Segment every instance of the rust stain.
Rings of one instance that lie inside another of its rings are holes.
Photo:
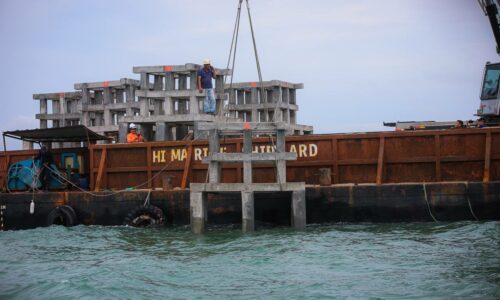
[[[372,133],[292,136],[286,138],[287,151],[297,152],[298,160],[287,162],[287,179],[292,182],[305,182],[309,184],[319,184],[319,177],[315,175],[320,168],[333,168],[334,184],[369,183],[413,183],[449,181],[461,182],[465,181],[478,182],[487,179],[491,181],[500,181],[500,134],[500,128],[485,128],[443,131],[387,132]],[[88,148],[76,149],[77,153],[85,157],[85,166],[91,178],[90,187],[122,189],[144,183],[162,169],[163,174],[172,176],[172,186],[181,186],[186,158],[182,151],[192,142],[193,154],[188,182],[202,182],[206,181],[207,165],[200,160],[209,153],[207,140],[195,141],[171,141],[134,144],[119,144],[95,145]],[[257,164],[253,166],[254,183],[262,183],[276,181],[272,165]],[[222,182],[241,182],[242,164],[224,164],[222,171]],[[0,165],[5,165],[5,161],[12,163],[31,158],[37,151],[9,151],[0,153]],[[259,153],[272,152],[273,148],[269,138],[253,138],[254,151]],[[242,139],[228,139],[220,143],[225,152],[237,152],[241,149]],[[153,151],[164,151],[170,155],[165,155],[165,163],[153,162]],[[0,173],[1,188],[5,188],[5,180],[7,168],[2,166]],[[151,184],[153,188],[161,188],[160,175]],[[58,158],[62,150],[54,148],[54,157]],[[488,146],[485,142],[485,133],[491,138]],[[106,161],[101,161],[102,153],[107,151]],[[93,199],[81,197],[86,201]],[[485,168],[485,162],[491,166]],[[384,141],[383,148],[380,141]]]
[[[227,211],[228,211],[228,209],[221,207],[217,207],[219,208],[214,208],[213,207],[212,212],[217,214],[221,214]]]
[[[83,219],[82,223],[85,225],[97,224],[96,223],[96,217],[94,212],[91,212],[90,216],[84,219]]]

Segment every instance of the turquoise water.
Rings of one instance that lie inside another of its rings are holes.
[[[243,298],[251,299],[258,298],[391,298],[395,299],[434,298],[466,298],[489,299],[500,298],[500,222],[463,222],[438,224],[426,223],[338,225],[310,226],[304,231],[296,232],[287,228],[262,229],[252,234],[243,234],[235,227],[221,227],[213,229],[201,236],[192,235],[187,227],[159,229],[140,229],[121,227],[79,226],[71,228],[56,226],[31,230],[0,232],[0,299],[122,299],[161,298],[189,299],[210,298],[224,299]]]

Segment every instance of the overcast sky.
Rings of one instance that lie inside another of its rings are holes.
[[[316,133],[323,133],[384,130],[382,121],[472,119],[478,106],[480,83],[485,62],[498,60],[493,37],[488,22],[476,0],[314,0],[250,0],[252,14],[264,80],[276,79],[304,83],[305,89],[298,92],[298,122],[314,126]],[[208,56],[216,67],[225,67],[228,55],[238,0],[158,0],[127,1],[119,0],[0,0],[0,81],[1,99],[0,130],[37,128],[40,124],[35,118],[40,104],[31,98],[34,93],[71,91],[75,82],[89,82],[139,77],[131,72],[133,66],[185,64],[189,62],[198,63]],[[242,22],[235,72],[235,81],[253,81],[257,79],[246,12],[242,13]],[[11,149],[19,144],[7,142]]]

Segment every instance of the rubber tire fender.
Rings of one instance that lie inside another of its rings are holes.
[[[126,217],[124,221],[124,225],[128,226],[137,227],[147,227],[164,226],[166,220],[163,211],[159,207],[151,205],[144,206],[140,205],[131,210]]]
[[[50,226],[55,224],[58,219],[62,219],[62,222],[65,227],[71,227],[77,225],[77,221],[78,221],[76,214],[74,210],[71,206],[65,205],[61,205],[63,206],[58,206],[52,210],[49,214],[47,218],[47,226]]]

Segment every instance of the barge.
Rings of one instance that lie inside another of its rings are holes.
[[[397,222],[420,221],[500,220],[500,127],[447,130],[341,134],[317,134],[286,137],[286,152],[296,152],[297,160],[287,162],[286,182],[305,182],[306,217],[307,223],[343,222]],[[190,183],[203,183],[207,181],[207,165],[201,161],[208,155],[208,142],[204,140],[188,141],[170,141],[129,144],[90,144],[86,147],[53,149],[53,154],[57,164],[70,172],[78,174],[79,181],[69,181],[63,190],[39,191],[13,191],[9,189],[9,167],[18,162],[29,159],[37,154],[36,150],[6,151],[0,154],[0,181],[3,191],[0,195],[1,230],[24,229],[61,223],[69,226],[78,224],[91,225],[139,225],[143,224],[186,225],[190,224]],[[291,225],[291,201],[288,193],[263,192],[255,194],[255,220],[258,228],[261,224]],[[240,194],[236,193],[208,194],[207,215],[208,224],[240,223],[242,210]],[[222,166],[221,183],[243,183],[243,163],[229,163]],[[272,164],[253,164],[253,179],[256,184],[276,182],[276,172]],[[228,138],[220,141],[220,153],[242,153],[243,139]],[[273,152],[275,148],[269,137],[253,138],[253,153]],[[72,152],[77,159],[63,161]],[[30,212],[32,201],[35,208]],[[79,162],[78,168],[73,164]]]
[[[124,78],[109,81],[77,83],[74,87],[76,91],[34,94],[33,98],[40,102],[40,129],[4,133],[4,147],[6,135],[25,140],[27,148],[33,148],[33,142],[55,145],[53,152],[56,164],[50,167],[52,173],[51,192],[40,192],[34,150],[4,151],[0,156],[0,230],[24,229],[55,224],[72,225],[192,225],[195,218],[202,223],[243,223],[243,228],[254,228],[253,221],[304,227],[306,223],[489,220],[500,220],[500,127],[478,127],[500,125],[499,64],[486,63],[481,92],[481,103],[476,115],[481,117],[473,128],[436,130],[342,134],[313,134],[312,126],[298,124],[296,91],[304,85],[275,80],[262,82],[253,28],[252,39],[260,82],[232,83],[232,69],[214,69],[206,59],[203,68],[213,71],[215,111],[211,114],[201,113],[202,102],[206,95],[197,82],[201,66],[194,64],[133,67],[133,72],[140,75],[140,80]],[[214,143],[206,140],[178,140],[191,134],[200,137],[199,122],[246,124],[253,123],[285,123],[287,134],[296,134],[285,139],[284,129],[276,146],[272,137],[245,135],[245,138],[225,138]],[[128,126],[137,122],[149,143],[124,144]],[[499,34],[497,5],[489,2],[481,4],[491,23],[495,36]],[[239,189],[239,193],[216,193],[218,188],[231,185]],[[236,43],[232,43],[228,64],[236,59]],[[237,41],[241,0],[232,41]],[[96,144],[98,139],[114,139],[118,144]],[[414,121],[411,130],[431,128]],[[267,188],[246,190],[250,185],[265,187]],[[446,122],[439,128],[450,128],[452,123]],[[225,85],[227,76],[231,76],[231,84]],[[274,164],[270,153],[277,153]]]

